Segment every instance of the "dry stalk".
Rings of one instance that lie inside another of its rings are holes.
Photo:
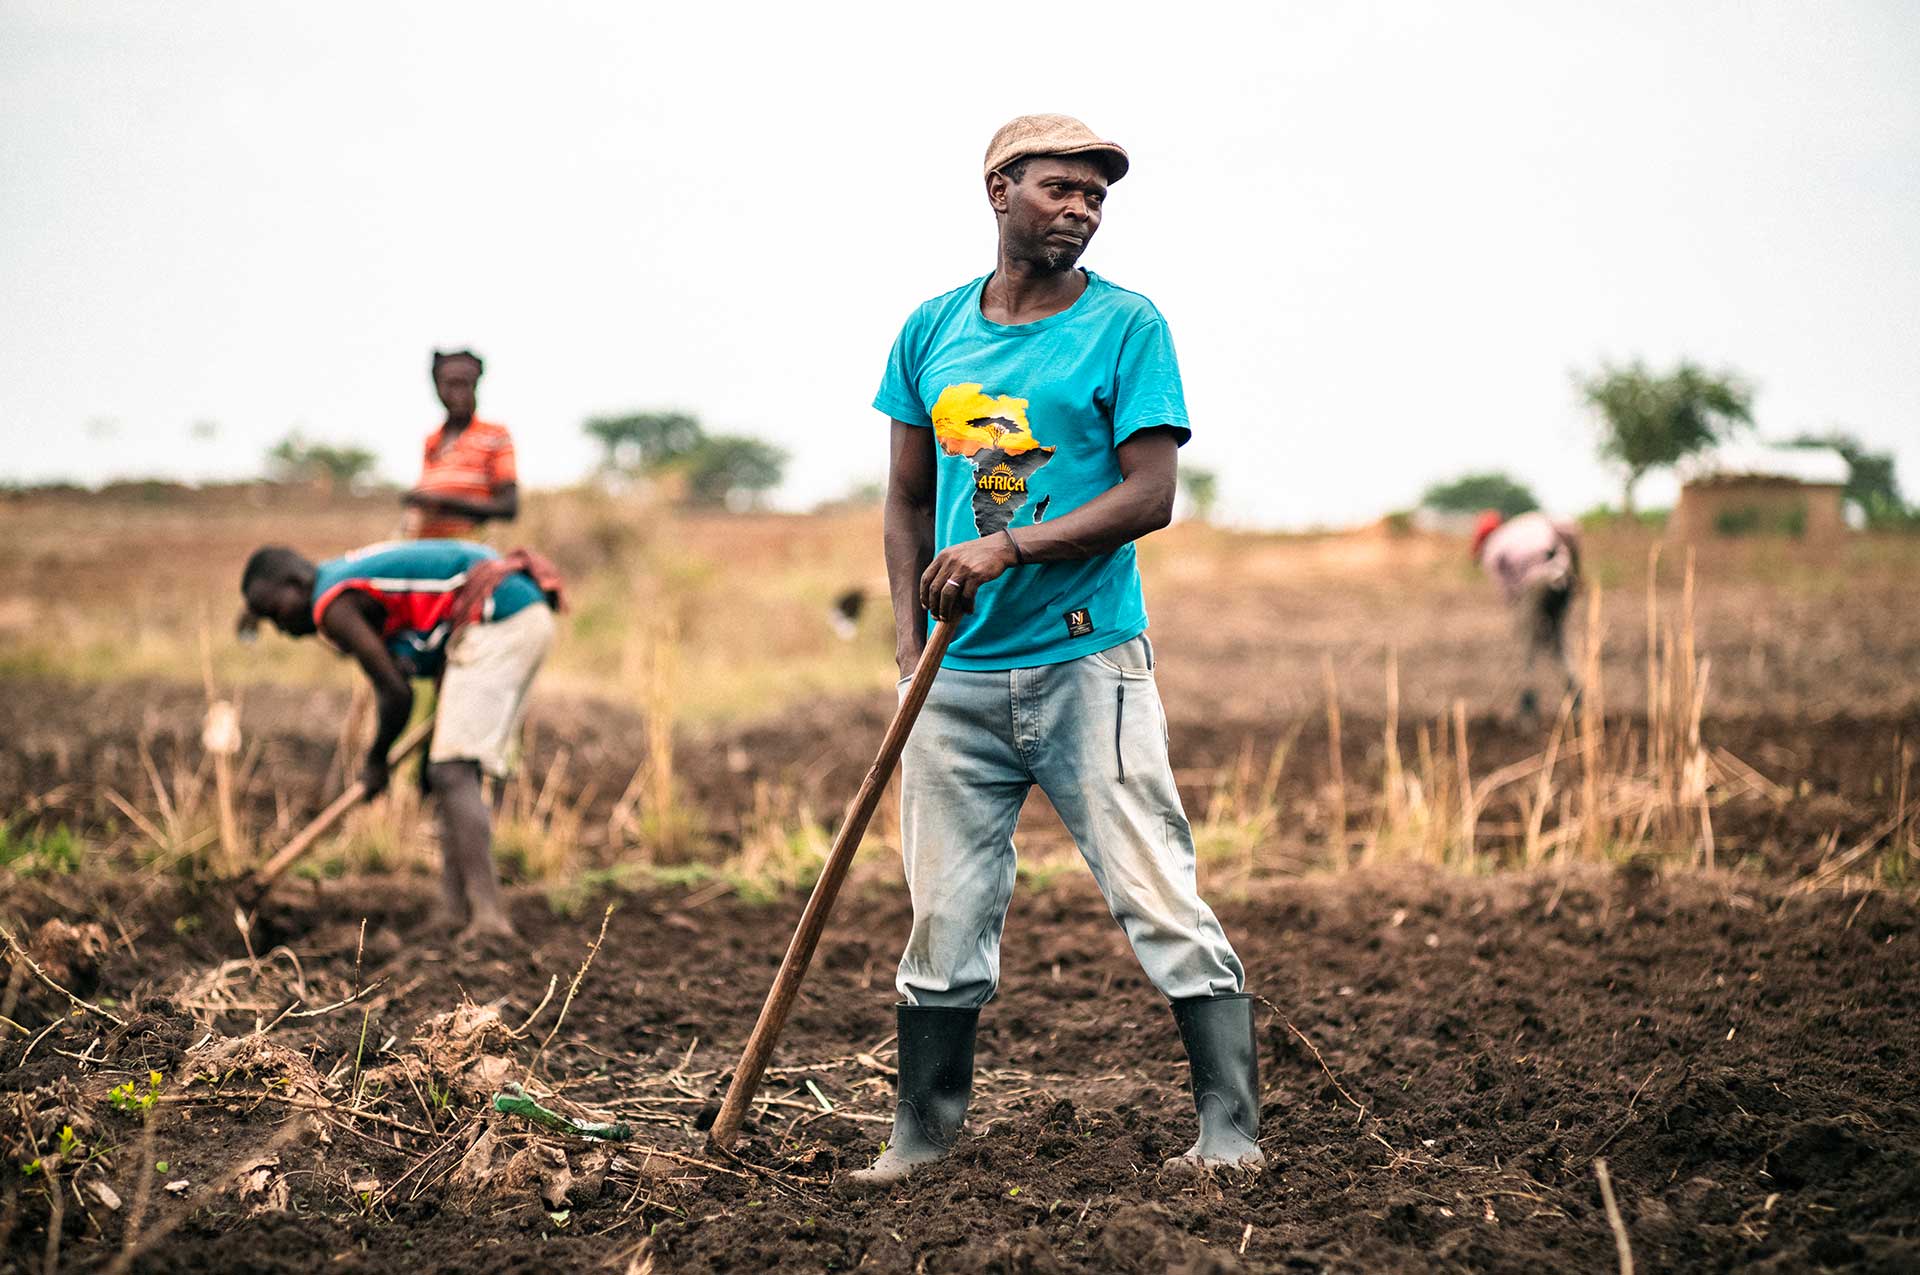
[[[1436,818],[1433,812],[1445,798],[1442,789],[1443,772],[1436,763],[1434,736],[1427,725],[1423,723],[1417,729],[1416,740],[1420,771],[1419,790],[1414,796],[1412,803],[1414,813],[1420,817],[1420,846],[1422,857],[1429,862],[1436,861],[1439,851],[1434,834]],[[1439,737],[1444,742],[1443,732]]]
[[[162,1094],[155,1100],[159,1104],[170,1106],[229,1106],[243,1101],[256,1105],[265,1102],[272,1102],[294,1110],[317,1113],[329,1117],[339,1116],[346,1121],[367,1121],[392,1129],[423,1137],[436,1136],[433,1130],[372,1111],[354,1109],[324,1099],[317,1101],[307,1100],[272,1091],[232,1090],[215,1094]],[[359,1133],[350,1124],[334,1122],[335,1126]]]
[[[1215,783],[1205,817],[1195,825],[1195,840],[1207,859],[1225,858],[1230,851],[1235,861],[1234,878],[1242,889],[1251,884],[1259,870],[1259,851],[1270,845],[1281,821],[1283,803],[1280,786],[1292,748],[1302,727],[1298,721],[1273,744],[1263,774],[1256,778],[1253,741],[1244,741],[1232,771]]]
[[[1262,782],[1257,811],[1254,816],[1264,835],[1258,838],[1251,836],[1245,838],[1243,870],[1250,885],[1257,867],[1256,856],[1259,842],[1267,840],[1279,823],[1281,815],[1280,785],[1291,750],[1300,730],[1300,724],[1296,723],[1288,734],[1276,742],[1268,760],[1267,770]]]
[[[461,1142],[467,1131],[467,1126],[453,1131],[421,1157],[395,1180],[381,1189],[368,1203],[368,1213],[391,1196],[395,1191],[429,1163],[440,1156],[444,1151]],[[477,1127],[479,1121],[477,1117],[470,1124]]]
[[[550,1002],[557,987],[557,975],[550,977],[549,985],[542,999],[518,1030],[509,1029],[509,1036],[516,1039],[524,1037],[534,1022]]]
[[[647,687],[648,782],[647,791],[650,808],[660,823],[662,833],[671,832],[668,823],[674,804],[674,747],[673,728],[675,716],[674,690],[678,660],[677,627],[669,617],[656,633],[651,654]]]
[[[1824,862],[1814,870],[1789,887],[1787,893],[1791,895],[1810,892],[1833,886],[1842,880],[1851,866],[1891,837],[1906,822],[1907,810],[1903,807],[1889,819],[1876,826],[1866,837],[1845,852]]]
[[[143,730],[137,741],[137,755],[148,779],[164,824],[176,830],[180,820],[180,814],[152,757],[147,735]]]
[[[1472,786],[1470,776],[1470,761],[1465,704],[1463,699],[1456,698],[1453,707],[1453,719],[1458,788],[1457,792],[1461,810],[1461,839],[1460,852],[1466,864],[1474,862],[1476,827],[1478,820],[1478,810],[1472,798]]]
[[[570,750],[563,746],[557,752],[542,783],[540,791],[534,802],[531,815],[532,820],[537,823],[545,823],[551,819],[555,798],[570,761]]]
[[[496,843],[518,852],[528,878],[549,881],[566,881],[576,875],[576,861],[584,815],[598,789],[591,781],[573,800],[562,799],[573,754],[564,745],[558,749],[539,786],[535,787],[524,769],[512,783],[496,835]]]
[[[1390,648],[1386,674],[1387,711],[1383,734],[1385,757],[1385,821],[1390,825],[1399,825],[1405,819],[1404,776],[1398,736],[1400,713],[1400,692],[1397,648]]]
[[[1323,656],[1323,679],[1325,683],[1331,775],[1335,806],[1329,830],[1329,847],[1332,852],[1333,866],[1343,868],[1348,867],[1348,814],[1341,739],[1341,714],[1337,680],[1331,656]]]
[[[1910,819],[1908,798],[1909,778],[1912,768],[1912,750],[1905,740],[1901,740],[1898,785],[1898,801],[1897,808],[1901,817],[1899,826],[1895,828],[1894,843],[1901,846],[1910,868],[1914,853],[1914,822]]]
[[[1606,832],[1600,818],[1600,793],[1605,750],[1605,740],[1601,653],[1604,636],[1602,621],[1602,588],[1596,580],[1589,595],[1587,637],[1585,656],[1586,667],[1582,690],[1580,742],[1583,748],[1582,805],[1583,854],[1590,860],[1599,859]]]
[[[1607,1163],[1604,1159],[1595,1159],[1594,1166],[1602,1197],[1604,1209],[1615,1239],[1620,1275],[1634,1275],[1634,1262],[1626,1228],[1616,1200]]]
[[[1657,716],[1660,682],[1658,674],[1657,655],[1659,636],[1657,594],[1658,576],[1662,545],[1657,539],[1649,550],[1646,597],[1646,718],[1649,728],[1649,749],[1654,748],[1657,737],[1652,728]],[[1658,767],[1658,756],[1649,755],[1649,763]]]
[[[1290,1021],[1282,1011],[1263,995],[1255,997],[1280,1019],[1287,1029],[1307,1047],[1339,1094],[1364,1116],[1369,1109],[1357,1100],[1343,1085],[1309,1037]]]
[[[75,994],[54,981],[39,965],[10,930],[0,925],[0,939],[4,940],[6,949],[16,962],[20,962],[45,986],[68,1001],[72,1005],[106,1019],[117,1026],[126,1027],[125,1020]]]
[[[354,758],[357,751],[355,741],[363,737],[362,724],[372,711],[372,698],[369,685],[363,678],[353,680],[348,710],[342,717],[335,743],[335,750],[328,769],[329,779],[328,788],[336,791],[345,787],[355,778]]]
[[[617,844],[635,828],[635,810],[643,807],[653,816],[655,837],[649,840],[671,842],[678,837],[672,820],[675,784],[674,755],[674,727],[676,712],[674,690],[678,661],[678,625],[671,617],[663,617],[654,624],[647,643],[643,681],[643,708],[646,724],[646,751],[609,816],[607,825],[608,843]],[[645,858],[652,859],[656,846],[649,844],[642,846]]]
[[[521,1082],[523,1086],[531,1082],[535,1070],[564,1022],[573,1000],[604,939],[614,907],[610,902],[606,907],[598,934],[589,948],[583,961],[571,982],[554,1024],[528,1064]]]
[[[101,791],[108,801],[121,811],[138,830],[158,847],[165,845],[168,839],[164,833],[115,790],[103,787]]]
[[[239,829],[234,807],[233,754],[238,741],[238,708],[219,695],[212,668],[210,628],[203,618],[199,633],[202,675],[208,715],[201,742],[213,761],[223,868],[230,879],[237,875],[240,850]]]
[[[1543,856],[1541,837],[1546,812],[1552,800],[1553,780],[1561,742],[1572,717],[1573,706],[1571,697],[1564,699],[1551,734],[1541,769],[1538,787],[1528,815],[1523,857],[1528,868],[1537,867]]]
[[[231,755],[224,752],[214,753],[214,764],[223,868],[229,878],[235,878],[239,875],[240,851],[240,838],[234,804],[234,793]]]

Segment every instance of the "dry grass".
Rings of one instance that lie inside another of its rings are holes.
[[[1414,607],[1459,648],[1490,650],[1505,626],[1452,542],[1373,536],[1281,537],[1179,526],[1141,550],[1170,655],[1163,677],[1170,702],[1207,720],[1258,721],[1249,747],[1211,779],[1194,825],[1198,854],[1214,886],[1238,890],[1267,875],[1411,860],[1467,870],[1652,855],[1664,862],[1719,866],[1714,813],[1728,800],[1788,798],[1753,765],[1713,746],[1708,704],[1770,684],[1781,663],[1823,665],[1832,642],[1810,617],[1844,604],[1859,624],[1920,566],[1920,540],[1860,539],[1834,549],[1759,543],[1716,545],[1676,566],[1638,536],[1596,539],[1584,616],[1584,699],[1562,704],[1536,755],[1488,767],[1467,706],[1495,702],[1499,673],[1354,637],[1382,632],[1421,639],[1380,622]],[[832,823],[781,785],[761,785],[740,831],[687,798],[675,746],[685,732],[780,710],[810,697],[879,694],[893,682],[890,633],[872,510],[807,517],[689,515],[636,494],[585,490],[531,495],[522,522],[500,538],[541,545],[567,570],[574,605],[541,686],[628,703],[644,715],[644,750],[606,818],[585,824],[597,794],[564,748],[502,794],[499,849],[524,879],[546,882],[691,865],[750,894],[807,882]],[[268,637],[250,649],[227,638],[235,568],[251,545],[285,535],[283,510],[237,497],[203,507],[120,510],[124,524],[75,538],[73,523],[98,514],[76,504],[64,523],[0,507],[21,548],[0,571],[0,669],[92,678],[200,678],[210,704],[243,704],[247,686],[268,681],[354,686],[359,705],[342,726],[327,786],[350,779],[367,724],[361,679],[318,645]],[[141,790],[109,794],[126,825],[111,845],[169,870],[242,869],[293,832],[286,809],[268,827],[249,826],[234,804],[261,764],[257,747],[143,758]],[[305,869],[312,872],[436,870],[432,835],[408,776],[396,776],[390,797],[354,814]],[[1814,884],[1910,880],[1916,855],[1909,762],[1887,781],[1896,812],[1875,836],[1832,845]],[[347,502],[297,510],[302,544],[324,554],[386,534],[388,505]],[[824,622],[829,599],[850,585],[866,586],[872,605],[855,642],[841,642]],[[1365,714],[1368,743],[1379,720],[1380,768],[1349,774],[1350,718]],[[1039,836],[1022,874],[1043,880],[1076,860]],[[1299,749],[1300,724],[1324,716],[1327,754]],[[1307,797],[1284,781],[1324,764],[1328,781]],[[1273,611],[1300,617],[1290,641],[1270,648]],[[128,584],[123,551],[135,537],[151,558]],[[1729,640],[1730,615],[1753,615],[1752,637]],[[1190,600],[1228,594],[1246,603],[1224,613]],[[57,550],[65,588],[40,588]],[[868,839],[879,849],[897,818],[884,813]],[[1644,592],[1644,616],[1614,600]]]
[[[506,782],[494,824],[495,855],[523,880],[546,883],[568,880],[580,870],[581,834],[587,811],[597,794],[592,785],[577,790],[568,782],[572,754],[562,747],[537,782],[525,767]]]
[[[1604,588],[1596,582],[1588,587],[1581,696],[1563,700],[1541,753],[1475,777],[1469,721],[1464,702],[1415,726],[1416,754],[1411,767],[1400,762],[1397,673],[1390,663],[1384,746],[1387,760],[1374,823],[1360,861],[1407,860],[1474,871],[1513,865],[1533,867],[1551,860],[1621,858],[1650,854],[1713,867],[1712,805],[1730,794],[1721,765],[1710,757],[1700,738],[1709,668],[1697,657],[1694,621],[1694,567],[1687,563],[1678,616],[1663,615],[1658,603],[1658,549],[1648,562],[1646,705],[1642,728],[1618,728],[1609,738],[1604,652]],[[1500,832],[1483,828],[1485,815],[1498,803],[1514,816]]]
[[[1402,712],[1398,655],[1389,648],[1380,679],[1385,690],[1376,788],[1354,788],[1347,775],[1346,710],[1332,659],[1323,662],[1327,784],[1299,808],[1290,808],[1281,781],[1304,720],[1274,743],[1264,765],[1251,745],[1212,781],[1212,796],[1193,829],[1209,890],[1237,892],[1264,876],[1407,861],[1466,872],[1631,859],[1710,870],[1720,866],[1714,812],[1731,801],[1787,802],[1793,795],[1711,740],[1707,721],[1712,662],[1699,653],[1697,567],[1690,553],[1675,572],[1656,546],[1646,559],[1644,685],[1629,703],[1608,702],[1621,688],[1608,678],[1606,588],[1595,583],[1586,592],[1581,660],[1584,695],[1562,699],[1539,752],[1496,767],[1476,764],[1472,720],[1462,699],[1408,722]],[[1903,743],[1898,773],[1888,778],[1894,813],[1867,836],[1843,846],[1837,832],[1803,888],[1909,885],[1920,848],[1920,804],[1908,790],[1914,751]],[[1308,825],[1324,828],[1317,845],[1302,834]]]
[[[1197,861],[1208,869],[1208,878],[1213,887],[1232,892],[1245,891],[1258,877],[1281,868],[1274,860],[1273,849],[1279,840],[1287,816],[1281,787],[1289,758],[1299,733],[1297,728],[1274,743],[1263,764],[1258,764],[1252,743],[1244,746],[1231,772],[1216,785],[1202,817],[1192,824]]]

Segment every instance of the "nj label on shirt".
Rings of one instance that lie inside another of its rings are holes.
[[[1070,637],[1075,638],[1087,636],[1093,633],[1094,627],[1089,608],[1077,608],[1067,612],[1064,617]]]

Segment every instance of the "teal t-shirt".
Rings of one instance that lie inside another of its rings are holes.
[[[499,557],[494,549],[475,543],[442,538],[378,543],[317,565],[312,608],[314,623],[320,625],[327,609],[343,592],[354,591],[373,598],[384,614],[382,635],[392,656],[422,677],[434,677],[442,670],[455,596],[475,564]],[[546,598],[535,581],[521,571],[502,579],[486,602],[481,622],[501,621]]]
[[[1116,446],[1143,427],[1172,426],[1182,444],[1191,434],[1175,352],[1166,321],[1151,301],[1086,271],[1086,290],[1068,309],[1033,323],[1009,326],[987,321],[979,307],[986,276],[923,304],[908,319],[894,345],[874,407],[900,422],[934,429],[937,458],[936,549],[1062,516],[1122,482]],[[1088,560],[1018,565],[981,588],[949,647],[944,667],[988,671],[1065,662],[1125,642],[1146,630],[1147,618],[1133,544]]]

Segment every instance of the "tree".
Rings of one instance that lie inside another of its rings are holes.
[[[269,477],[278,482],[312,483],[327,491],[340,487],[353,487],[363,484],[372,474],[377,458],[371,450],[354,445],[338,445],[310,442],[296,430],[269,449],[266,460]]]
[[[694,452],[706,438],[697,417],[681,412],[639,412],[615,416],[596,416],[586,421],[582,428],[604,448],[603,467],[611,471],[626,473],[653,472]]]
[[[756,438],[721,435],[706,438],[674,465],[687,476],[689,496],[695,503],[737,505],[752,503],[759,494],[778,485],[783,477],[787,453],[782,449]]]
[[[1217,502],[1218,492],[1217,474],[1209,469],[1181,465],[1178,471],[1178,484],[1184,490],[1194,518],[1201,522],[1208,522]]]
[[[1830,448],[1840,453],[1849,464],[1849,477],[1845,490],[1845,497],[1860,506],[1870,527],[1905,523],[1911,515],[1899,491],[1894,454],[1890,452],[1872,452],[1854,435],[1836,428],[1825,435],[1803,434],[1790,441],[1789,446],[1805,448]]]
[[[1631,517],[1634,512],[1633,490],[1648,470],[1668,465],[1727,438],[1751,421],[1752,389],[1733,372],[1711,373],[1688,361],[1679,362],[1669,374],[1657,375],[1637,360],[1625,367],[1602,366],[1597,373],[1578,382],[1583,399],[1599,414],[1601,431],[1600,456],[1623,467],[1622,512]]]
[[[1472,513],[1488,509],[1498,510],[1505,518],[1539,508],[1538,501],[1527,486],[1503,472],[1489,471],[1465,474],[1454,480],[1432,484],[1422,495],[1420,505],[1439,511],[1453,513]]]
[[[858,479],[851,483],[845,493],[835,501],[828,502],[828,506],[857,507],[878,507],[884,503],[886,495],[886,485],[881,479]]]

